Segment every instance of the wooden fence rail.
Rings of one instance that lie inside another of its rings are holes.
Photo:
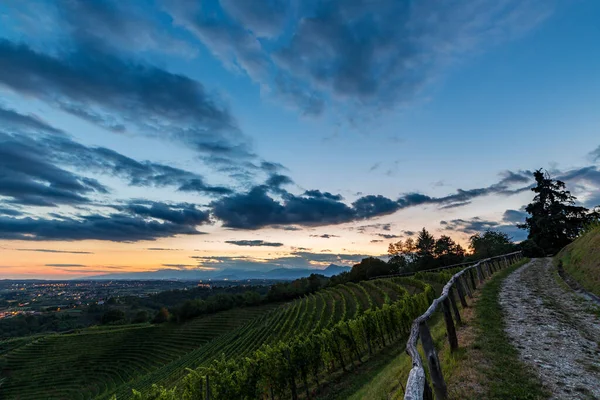
[[[499,270],[508,266],[522,258],[521,251],[507,254],[478,261],[473,265],[468,266],[454,275],[445,285],[440,296],[434,300],[425,313],[414,320],[411,329],[405,352],[412,358],[412,367],[407,381],[404,400],[433,400],[434,392],[436,400],[444,400],[448,399],[447,388],[442,372],[437,353],[427,322],[441,304],[450,348],[452,352],[458,350],[458,339],[456,334],[455,321],[460,324],[461,320],[455,297],[456,292],[463,308],[467,305],[465,295],[471,298],[478,284],[483,284],[486,278]],[[417,349],[417,343],[420,337],[429,370],[433,388],[433,392],[427,381],[422,361]]]

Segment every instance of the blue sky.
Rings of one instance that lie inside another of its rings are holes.
[[[27,1],[0,1],[0,199],[0,245],[5,259],[0,262],[0,274],[9,277],[62,277],[120,271],[152,270],[177,265],[181,268],[267,268],[273,265],[321,268],[331,262],[349,265],[366,255],[384,254],[388,243],[425,227],[436,234],[449,234],[464,243],[470,234],[489,228],[504,230],[520,241],[524,234],[513,226],[524,216],[519,210],[531,200],[531,171],[542,167],[563,180],[586,207],[600,203],[600,113],[596,112],[600,101],[600,5],[597,1],[487,0],[468,1],[254,0]]]

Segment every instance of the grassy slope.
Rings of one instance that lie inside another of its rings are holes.
[[[585,289],[590,292],[600,296],[600,226],[596,226],[585,234],[563,249],[556,257],[557,260],[562,261],[565,271]]]
[[[470,308],[460,310],[464,324],[458,328],[459,351],[451,355],[445,336],[445,324],[438,314],[429,325],[438,351],[447,384],[450,399],[538,399],[547,398],[546,394],[534,375],[519,361],[517,351],[511,346],[505,333],[498,298],[501,282],[506,276],[525,262],[521,262],[497,274],[477,294],[475,301],[470,303]],[[402,399],[404,394],[404,387],[411,365],[409,357],[403,352],[404,346],[391,353],[383,355],[374,367],[361,376],[356,376],[332,398],[343,399]]]

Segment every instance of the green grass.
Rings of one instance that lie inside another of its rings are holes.
[[[502,310],[498,300],[503,279],[524,263],[521,262],[498,273],[481,289],[481,295],[476,305],[476,311],[475,324],[478,330],[476,342],[474,346],[481,351],[486,362],[482,371],[487,381],[487,394],[485,398],[490,400],[527,399],[545,399],[550,395],[542,386],[535,374],[519,360],[518,351],[512,346],[506,333]]]
[[[569,276],[575,280],[586,290],[600,297],[600,226],[596,226],[591,228],[584,234],[573,242],[560,251],[555,260],[562,262],[564,269]]]

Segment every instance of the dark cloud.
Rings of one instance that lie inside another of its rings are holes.
[[[374,243],[380,243],[384,241],[385,240],[379,239],[374,239],[369,242]]]
[[[277,174],[272,174],[267,180],[265,184],[267,186],[272,189],[278,189],[282,186],[285,185],[294,184],[293,180],[289,177],[285,175]]]
[[[52,253],[67,254],[94,254],[93,252],[83,251],[68,251],[49,249],[32,249],[21,248],[17,249],[14,249],[18,251],[33,252]]]
[[[79,264],[45,264],[45,266],[61,268],[77,268],[86,267],[85,265]]]
[[[382,237],[385,239],[391,239],[398,238],[402,237],[400,235],[390,234],[378,233],[377,236]]]
[[[162,264],[162,266],[171,268],[180,269],[185,269],[193,267],[197,267],[196,266],[195,264]]]
[[[0,195],[8,197],[11,202],[24,205],[43,206],[55,206],[59,204],[84,204],[90,202],[89,195],[93,193],[108,194],[108,189],[95,180],[78,175],[57,166],[45,158],[45,154],[40,152],[38,148],[30,146],[14,137],[0,132]]]
[[[391,214],[401,209],[426,204],[434,204],[441,207],[448,206],[455,207],[467,204],[472,199],[482,196],[495,194],[510,195],[529,189],[529,186],[512,189],[514,182],[521,183],[525,182],[527,171],[517,173],[505,173],[500,181],[487,187],[465,190],[459,189],[453,194],[437,198],[418,193],[408,193],[395,200],[379,195],[368,195],[360,197],[349,206],[341,201],[341,196],[317,190],[308,190],[298,197],[280,188],[273,189],[266,185],[256,186],[246,193],[239,193],[213,201],[210,205],[214,216],[223,222],[224,227],[243,229],[256,229],[267,226],[288,225],[318,226],[343,223]],[[270,190],[282,196],[280,201],[270,196]]]
[[[503,221],[507,223],[511,223],[516,224],[525,222],[525,220],[528,216],[528,213],[522,211],[509,209],[504,212],[503,217]]]
[[[244,70],[255,81],[272,88],[279,98],[300,108],[304,113],[318,114],[328,105],[351,106],[353,119],[359,113],[378,112],[413,100],[423,88],[455,60],[512,37],[540,23],[553,7],[542,1],[524,2],[509,0],[499,6],[491,0],[483,0],[475,6],[458,2],[447,3],[437,0],[414,2],[394,1],[336,0],[300,2],[290,12],[288,2],[271,0],[256,6],[257,0],[245,1],[221,0],[222,9],[210,14],[193,1],[169,1],[167,7],[176,22],[194,33],[228,68]],[[284,31],[282,25],[291,29]]]
[[[377,224],[373,224],[363,225],[356,228],[358,232],[365,233],[365,231],[370,230],[377,230],[390,231],[391,229],[391,224],[389,223],[375,223]]]
[[[36,132],[40,131],[55,134],[63,134],[63,131],[52,126],[47,123],[40,118],[33,114],[25,115],[9,109],[6,109],[0,106],[0,122],[6,131],[11,131],[16,130],[18,133],[23,131],[28,132],[32,131]]]
[[[589,157],[593,162],[597,162],[600,161],[600,146],[597,147],[597,148],[589,153]]]
[[[214,215],[223,222],[226,227],[245,229],[257,229],[264,226],[273,225],[299,224],[304,225],[321,225],[345,222],[352,219],[354,213],[352,209],[343,203],[326,198],[321,198],[297,196],[290,194],[286,195],[282,204],[270,197],[265,187],[256,187],[246,193],[234,195],[217,200],[211,203]]]
[[[340,195],[335,195],[328,192],[322,192],[319,190],[308,190],[304,192],[304,196],[310,197],[318,199],[327,199],[335,201],[340,201],[344,198]]]
[[[248,29],[252,31],[257,37],[270,37],[275,35],[282,30],[289,7],[289,2],[282,0],[247,0],[243,1],[229,0],[220,0],[220,4],[226,12]]]
[[[81,44],[70,50],[53,55],[37,52],[23,44],[16,44],[6,40],[0,40],[0,85],[26,96],[37,98],[68,112],[76,110],[75,115],[81,116],[82,111],[101,120],[100,126],[114,125],[133,126],[147,134],[181,142],[212,160],[226,160],[236,165],[253,157],[246,138],[241,134],[228,110],[207,94],[202,84],[183,75],[175,74],[148,64],[123,59],[90,43]]]
[[[114,206],[121,211],[126,211],[132,214],[144,217],[148,217],[170,222],[179,225],[183,225],[194,226],[203,224],[209,222],[209,213],[201,210],[198,210],[195,205],[187,203],[169,204],[159,202],[145,201],[134,201],[124,206]]]
[[[0,217],[1,215],[10,216],[20,216],[24,214],[21,211],[11,208],[0,206]]]
[[[93,43],[100,46],[108,46],[127,51],[159,50],[163,52],[170,52],[183,55],[194,53],[190,45],[169,35],[168,31],[163,29],[157,30],[156,25],[160,23],[155,16],[145,11],[143,7],[135,2],[128,2],[108,0],[97,0],[93,1],[81,0],[59,1],[58,14],[58,21],[71,36],[72,40],[79,43]]]
[[[399,203],[383,196],[379,195],[368,195],[360,198],[354,202],[352,204],[358,218],[369,218],[375,216],[390,214],[398,210],[400,207]]]
[[[76,218],[51,219],[37,218],[20,218],[0,217],[0,239],[13,240],[44,241],[104,240],[118,242],[132,242],[144,240],[152,240],[184,234],[189,235],[195,235],[202,234],[194,226],[177,224],[169,221],[161,222],[127,214],[120,213],[108,215],[92,214],[80,216]]]
[[[275,242],[269,242],[261,240],[232,240],[230,241],[225,241],[225,244],[226,243],[238,246],[248,246],[255,247],[259,246],[274,247],[279,247],[283,246],[283,243]]]
[[[294,251],[289,255],[268,260],[257,260],[247,256],[217,256],[213,257],[207,256],[190,256],[194,259],[197,260],[200,266],[214,268],[221,270],[230,268],[235,269],[258,270],[265,270],[279,268],[313,268],[317,267],[322,268],[330,264],[350,266],[359,262],[364,258],[369,257],[369,255],[359,254],[339,254],[328,252],[316,253],[305,251]]]
[[[320,235],[309,235],[312,237],[317,237],[326,239],[333,238],[337,238],[341,236],[330,234],[322,234]]]
[[[1,179],[15,181],[3,187],[6,194],[10,190],[15,200],[31,205],[52,205],[62,203],[87,202],[89,192],[107,193],[108,189],[92,179],[80,176],[56,166],[58,164],[74,167],[78,171],[113,176],[125,180],[130,186],[156,187],[174,186],[178,191],[200,193],[212,196],[231,194],[232,190],[225,187],[208,185],[199,174],[150,161],[138,161],[107,148],[101,147],[88,147],[76,142],[66,135],[57,136],[40,134],[28,136],[2,134],[0,131],[0,152],[5,156],[0,159],[0,170],[5,169],[6,175]],[[61,191],[66,180],[71,183]],[[20,177],[27,175],[27,179]]]
[[[470,219],[456,219],[448,221],[441,221],[440,223],[443,227],[446,230],[462,232],[468,234],[473,234],[490,230],[499,231],[505,233],[515,241],[521,241],[527,239],[527,231],[520,229],[514,224],[507,224],[494,221],[484,220],[478,217],[475,217]]]

